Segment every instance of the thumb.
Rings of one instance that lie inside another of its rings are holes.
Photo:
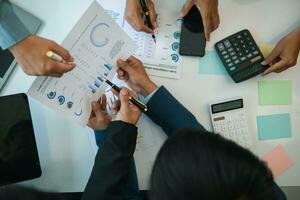
[[[121,105],[120,110],[121,111],[122,111],[126,113],[128,112],[130,103],[129,102],[129,93],[128,89],[124,88],[122,88],[120,92],[119,98],[120,100]]]
[[[132,69],[132,68],[129,63],[120,59],[117,61],[117,63],[118,67],[122,69],[124,71],[128,73],[130,73]]]
[[[193,1],[189,0],[188,0],[184,5],[179,16],[181,18],[187,15],[189,11],[190,11],[194,4]]]
[[[268,65],[272,63],[275,59],[276,58],[280,55],[280,51],[275,48],[265,59],[261,64],[264,65]]]

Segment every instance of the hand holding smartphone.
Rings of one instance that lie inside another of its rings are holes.
[[[202,18],[200,13],[196,6],[193,6],[189,13],[183,18],[180,43],[179,53],[180,55],[195,56],[199,56],[201,57],[205,55],[205,49],[206,43],[203,24]]]

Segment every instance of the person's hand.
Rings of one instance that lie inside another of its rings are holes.
[[[136,30],[139,31],[143,31],[149,33],[153,33],[153,31],[154,30],[157,28],[156,13],[155,11],[154,4],[152,1],[153,0],[146,0],[146,3],[148,7],[149,11],[150,19],[153,27],[153,30],[152,29],[149,28],[145,22],[142,16],[143,11],[140,3],[140,0],[126,0],[125,17],[125,18],[130,25]]]
[[[18,62],[21,66],[24,72],[29,75],[46,76],[50,76],[59,77],[63,75],[63,73],[67,72],[71,70],[75,67],[75,63],[65,63],[53,60],[47,57],[46,53],[51,50],[59,55],[67,62],[73,62],[74,60],[67,50],[62,47],[54,42],[34,35],[30,35],[10,48],[10,50]]]
[[[107,101],[106,96],[107,95],[103,94],[99,102],[92,102],[92,112],[88,122],[88,126],[93,129],[96,130],[105,130],[110,122],[111,121],[111,117],[109,115],[106,110]]]
[[[154,91],[157,87],[149,78],[147,74],[141,61],[132,56],[131,57],[126,60],[127,61],[120,60],[116,61],[119,68],[117,71],[118,75],[118,78],[127,82],[128,86],[136,92],[136,93],[141,94],[145,97],[149,95],[152,91]]]
[[[295,65],[296,65],[297,59],[299,54],[300,46],[300,28],[298,28],[290,33],[279,41],[278,43],[272,51],[261,64],[264,65],[270,65],[270,67],[263,72],[263,75],[266,75],[272,72],[276,72],[279,73]]]
[[[128,89],[124,88],[122,88],[119,94],[119,100],[115,101],[112,106],[112,117],[113,121],[121,121],[135,125],[139,119],[141,113],[140,109],[129,101],[129,95],[135,98],[135,96],[131,93],[130,93]]]
[[[218,11],[218,0],[186,0],[186,2],[182,9],[180,16],[181,17],[183,17],[187,15],[193,6],[194,4],[198,8],[201,14],[203,20],[203,24],[205,35],[206,40],[209,41],[211,32],[212,32],[218,28],[220,21]]]

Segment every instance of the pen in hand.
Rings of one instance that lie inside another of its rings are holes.
[[[130,96],[129,97],[130,102],[136,106],[140,109],[145,112],[149,111],[148,110],[147,106],[138,100]],[[122,91],[121,90],[121,88],[120,88],[110,81],[104,77],[102,77],[105,82],[118,92]]]
[[[51,59],[56,61],[68,64],[72,63],[74,62],[68,62],[61,57],[61,56],[50,50],[51,51],[47,51],[46,56]]]
[[[152,25],[149,13],[149,9],[148,8],[145,0],[140,0],[141,5],[145,19],[146,23],[149,28],[153,30],[153,25]],[[153,32],[152,37],[153,39],[156,44],[156,38]]]
[[[46,54],[47,57],[57,61],[66,63],[66,61],[60,56],[52,51],[48,51]]]

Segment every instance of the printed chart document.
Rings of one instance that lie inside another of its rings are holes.
[[[156,1],[156,7],[158,28],[155,33],[156,39],[156,44],[151,35],[143,32],[136,32],[124,19],[123,28],[136,43],[138,45],[138,49],[134,52],[134,56],[138,58],[143,61],[146,70],[149,75],[178,79],[180,79],[181,75],[182,62],[182,58],[179,54],[179,47],[181,24],[181,20],[178,20],[178,16],[181,8],[179,4],[172,1]]]
[[[149,75],[178,79],[181,77],[182,63],[182,58],[179,54],[179,46],[181,26],[181,20],[178,20],[178,16],[180,12],[182,3],[175,3],[172,1],[155,1],[156,8],[157,16],[158,28],[155,33],[156,39],[156,44],[150,34],[136,31],[126,21],[123,17],[125,8],[124,1],[123,3],[117,2],[114,0],[111,1],[99,0],[100,4],[105,8],[107,13],[123,28],[135,42],[137,44],[138,48],[133,55],[141,60],[144,64],[146,70]]]
[[[83,126],[87,124],[91,111],[91,101],[97,101],[107,86],[103,81],[102,77],[112,78],[115,74],[117,68],[116,63],[117,59],[127,59],[133,52],[136,48],[135,44],[130,38],[103,9],[95,0],[89,7],[65,39],[62,44],[65,48],[69,50],[74,59],[77,66],[71,71],[65,74],[61,78],[45,77],[38,77],[34,82],[28,92],[28,94],[48,107],[58,112],[63,114],[70,119]]]
[[[178,53],[179,41],[181,26],[180,22],[177,19],[184,2],[179,3],[175,3],[171,0],[161,1],[156,1],[156,11],[158,14],[158,18],[159,28],[156,34],[157,43],[154,43],[153,39],[150,34],[134,31],[123,17],[124,15],[125,4],[120,4],[119,0],[113,0],[109,1],[105,0],[99,0],[100,4],[105,8],[107,13],[125,30],[136,43],[138,47],[134,54],[137,57],[143,62],[148,74],[162,77],[179,79],[181,75],[182,59]],[[134,156],[138,178],[139,190],[145,190],[150,189],[150,177],[153,165],[157,154],[167,137],[167,136],[161,128],[145,115],[143,113],[137,125],[138,127],[138,137]],[[108,101],[107,109],[111,111],[111,105],[116,99],[116,97],[112,95],[108,88],[106,93]],[[121,86],[126,86],[126,82],[118,81],[116,77],[113,82]]]

